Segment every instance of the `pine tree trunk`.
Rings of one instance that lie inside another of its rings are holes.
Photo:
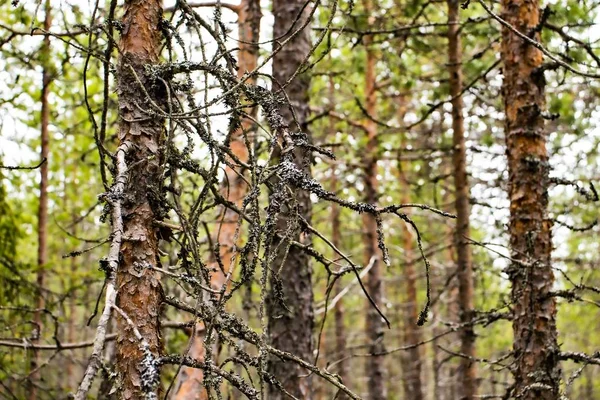
[[[335,350],[336,360],[340,360],[337,364],[337,373],[346,386],[350,386],[350,376],[348,368],[348,362],[345,358],[347,344],[344,305],[344,300],[342,296],[336,304],[334,310],[335,332]],[[338,204],[332,203],[331,208],[332,243],[336,248],[340,249],[342,245],[341,224],[341,209]],[[332,75],[329,78],[329,103],[332,108],[335,103],[335,85]],[[331,190],[338,195],[339,185],[338,178],[335,166],[332,170],[331,183]],[[336,132],[334,119],[330,117],[329,126],[329,130],[330,140],[334,140]],[[342,291],[342,281],[338,279],[333,297],[337,296]],[[348,399],[348,395],[340,391],[337,395],[337,399],[342,400]]]
[[[38,240],[36,285],[37,291],[35,302],[36,311],[34,315],[34,319],[39,339],[43,330],[42,311],[45,307],[45,269],[48,261],[47,246],[48,200],[49,143],[49,137],[50,107],[48,98],[52,77],[49,67],[50,61],[50,36],[46,35],[43,41],[41,54],[43,67],[42,76],[41,109],[41,147],[40,158],[47,161],[40,166],[40,188],[38,214]],[[39,351],[33,350],[31,354],[30,365],[31,374],[29,378],[32,382],[28,387],[28,399],[33,400],[38,398],[37,388],[35,380],[41,375],[35,371],[39,368]],[[50,31],[52,18],[50,0],[45,0],[45,9],[44,30]]]
[[[337,372],[343,382],[347,387],[350,383],[350,376],[348,368],[348,360],[345,360],[346,354],[346,349],[347,345],[343,298],[340,298],[334,309],[335,331],[335,348],[336,360],[342,360],[338,363]],[[341,208],[336,204],[332,204],[331,220],[332,226],[332,243],[339,249],[342,244],[340,218]],[[333,172],[332,179],[332,192],[337,193],[338,184],[335,172]],[[338,280],[334,297],[342,290],[341,280]],[[345,400],[349,397],[344,393],[340,392],[336,397],[341,400]]]
[[[143,360],[158,356],[161,348],[159,317],[163,294],[159,274],[148,267],[160,267],[157,229],[153,222],[161,218],[160,205],[162,186],[162,155],[160,151],[164,138],[164,118],[156,114],[146,115],[140,109],[151,109],[150,100],[160,106],[166,103],[165,88],[153,83],[146,73],[146,67],[158,63],[160,50],[162,9],[161,0],[127,0],[124,5],[123,32],[119,46],[121,53],[118,64],[117,92],[119,96],[119,139],[122,144],[127,144],[126,162],[128,169],[123,198],[123,241],[121,246],[120,261],[116,279],[118,293],[116,303],[131,321],[131,323],[119,315],[117,319],[116,363],[119,385],[119,398],[124,399],[139,399],[156,390],[154,383],[143,378],[140,366]],[[134,332],[134,326],[147,344],[147,352],[143,351],[141,344]],[[144,88],[151,98],[147,98]]]
[[[377,116],[376,87],[376,56],[372,44],[372,38],[369,34],[362,39],[366,49],[365,88],[366,101],[365,108],[370,117],[365,119],[365,124],[367,135],[367,143],[364,153],[363,168],[365,191],[364,202],[374,204],[378,201],[377,162],[378,141],[377,132],[377,125],[374,120]],[[367,301],[366,308],[366,332],[368,343],[368,352],[375,355],[368,356],[365,367],[365,374],[368,378],[368,391],[370,400],[386,400],[384,369],[385,358],[381,355],[376,355],[384,350],[383,340],[384,328],[381,317],[372,305]],[[376,219],[368,213],[363,213],[363,218],[364,266],[368,265],[373,257],[375,258],[373,266],[368,276],[366,287],[374,303],[380,308],[383,298],[383,282],[380,256],[378,249]],[[368,15],[371,10],[372,6],[368,0],[364,6]]]
[[[242,0],[237,9],[238,15],[239,44],[238,63],[238,78],[242,78],[246,72],[251,72],[257,67],[259,34],[261,17],[260,0]],[[229,208],[223,207],[224,216],[217,221],[223,221],[219,227],[214,229],[219,233],[213,239],[213,243],[220,243],[219,254],[222,264],[222,270],[213,256],[208,268],[212,272],[210,276],[212,289],[220,290],[227,281],[227,275],[231,269],[232,257],[234,253],[236,233],[239,219],[239,215]],[[208,394],[203,385],[204,373],[202,369],[187,367],[183,367],[178,377],[173,394],[170,398],[182,400],[208,399]],[[224,198],[240,207],[248,189],[243,179],[239,176],[243,171],[233,169],[227,165],[225,169],[226,178],[223,182],[220,191]],[[232,133],[230,145],[232,153],[243,162],[248,161],[249,155],[243,134],[248,134],[253,128],[254,123],[252,119],[242,118],[241,123],[241,129]],[[208,349],[204,348],[205,332],[203,323],[199,322],[196,327],[188,355],[197,360],[204,360]],[[255,117],[257,112],[256,108],[244,110],[250,115]],[[247,80],[247,84],[253,84],[257,80],[254,76]],[[217,344],[212,351],[216,353]]]
[[[452,98],[453,159],[453,171],[455,190],[455,207],[457,215],[454,244],[456,252],[458,288],[459,320],[460,324],[468,324],[472,317],[473,303],[473,272],[471,252],[467,240],[470,236],[469,217],[470,219],[469,186],[466,168],[466,152],[462,97],[461,92],[463,88],[462,77],[462,57],[459,20],[459,0],[448,0],[448,24],[450,91]],[[462,328],[460,332],[461,347],[460,352],[465,356],[460,358],[459,375],[459,398],[465,400],[472,400],[477,393],[475,364],[468,357],[475,357],[475,337],[472,325],[467,325]]]
[[[417,322],[419,313],[418,306],[415,263],[413,261],[413,256],[412,248],[414,240],[408,227],[406,225],[403,229],[403,246],[406,263],[404,271],[406,298],[406,314],[404,320],[404,345],[413,345],[421,342],[421,336]],[[417,346],[406,351],[404,359],[403,372],[405,394],[409,399],[419,400],[423,400],[423,385],[421,377],[422,366],[421,347]],[[409,199],[405,196],[401,203],[410,203]]]
[[[405,225],[402,229],[402,244],[405,267],[403,275],[405,284],[404,288],[406,292],[405,303],[406,310],[404,318],[404,346],[419,343],[421,339],[420,329],[417,325],[418,316],[417,279],[416,281],[417,272],[415,268],[413,248],[414,244],[414,239],[409,227]],[[421,347],[419,346],[403,352],[403,364],[402,368],[404,389],[406,398],[417,400],[423,400],[423,384],[421,376],[422,364]],[[400,203],[411,203],[410,187],[407,175],[409,164],[399,159],[399,177],[402,185]],[[406,111],[405,96],[400,96],[398,107],[398,121],[404,121]],[[406,146],[406,139],[402,138],[401,147]]]
[[[75,342],[78,322],[76,314],[77,312],[76,301],[78,292],[73,290],[73,296],[68,303],[68,319],[66,331],[67,335],[67,341],[71,343]],[[76,356],[77,353],[74,349],[66,361],[65,371],[68,377],[66,383],[69,391],[76,390],[78,383],[78,379],[79,375],[77,367]],[[77,201],[69,202],[69,197],[67,180],[65,179],[64,183],[63,200],[63,206],[65,210],[71,210],[71,225],[72,227],[71,236],[77,237],[79,221],[77,221]],[[75,278],[77,271],[78,264],[75,257],[71,257],[69,261],[70,273],[65,275],[65,293],[71,288],[76,287]],[[80,194],[78,188],[75,184],[77,181],[77,169],[74,164],[70,164],[65,161],[63,168],[66,172],[70,167],[71,171],[71,181],[70,183],[75,191],[71,194],[73,199],[78,199]],[[68,244],[66,235],[64,238],[64,247],[63,254],[68,252]]]
[[[310,360],[313,355],[313,311],[312,274],[309,256],[297,247],[290,247],[287,257],[279,252],[272,265],[272,269],[279,270],[285,307],[276,299],[273,291],[267,304],[269,318],[268,327],[272,345],[281,350],[290,352],[305,360]],[[301,31],[273,57],[273,90],[277,92],[299,68],[311,49],[310,28]],[[284,40],[303,25],[309,16],[310,8],[305,6],[305,0],[273,0],[274,28],[273,35],[280,41]],[[312,390],[311,377],[297,365],[274,357],[269,360],[268,371],[276,377],[290,394],[299,398],[311,398]],[[285,89],[299,123],[295,123],[291,112],[287,106],[279,108],[283,117],[293,130],[301,129],[307,133],[305,123],[309,113],[308,93],[310,82],[310,75],[303,73],[296,76]],[[294,194],[300,214],[310,222],[311,204],[309,193],[297,190]],[[293,155],[295,165],[310,175],[310,156],[305,150],[296,149]],[[288,398],[281,391],[270,385],[269,392],[269,400]],[[287,219],[284,211],[278,221],[278,230],[281,235],[287,230]],[[297,235],[296,239],[304,243],[310,243],[310,236],[303,233]],[[275,41],[274,50],[280,45]]]
[[[557,358],[556,306],[554,298],[548,295],[555,279],[551,267],[551,222],[547,215],[548,203],[548,191],[549,159],[546,144],[547,139],[542,114],[545,106],[543,73],[540,69],[543,61],[542,52],[524,41],[508,28],[502,27],[502,55],[504,66],[503,92],[505,107],[505,130],[509,173],[510,229],[511,257],[515,260],[508,271],[512,287],[514,350],[515,363],[513,372],[515,384],[512,396],[525,400],[555,400],[559,398],[560,369]],[[503,16],[508,23],[524,34],[538,41],[541,35],[536,31],[539,21],[539,2],[535,0],[502,0]]]

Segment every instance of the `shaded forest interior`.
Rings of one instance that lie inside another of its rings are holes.
[[[600,319],[600,234],[597,184],[600,179],[600,2],[571,0],[360,0],[100,1],[0,0],[0,273],[0,399],[146,399],[191,400],[226,399],[364,399],[459,400],[492,399],[592,400],[600,398]]]

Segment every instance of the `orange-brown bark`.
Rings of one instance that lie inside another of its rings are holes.
[[[129,144],[126,159],[128,170],[122,203],[123,237],[116,280],[117,294],[116,304],[132,322],[127,322],[122,316],[118,316],[118,336],[116,342],[116,368],[118,375],[119,398],[124,399],[139,399],[145,397],[144,393],[156,391],[155,382],[148,382],[142,378],[141,365],[145,355],[140,342],[134,332],[134,326],[144,339],[153,357],[158,357],[161,347],[159,316],[163,294],[158,273],[150,269],[160,265],[158,253],[158,235],[154,221],[160,218],[159,206],[162,174],[160,149],[164,138],[164,119],[157,115],[148,116],[140,109],[150,109],[150,100],[161,106],[166,102],[165,89],[152,84],[146,73],[146,66],[158,63],[161,37],[162,4],[160,0],[127,0],[124,5],[123,30],[120,45],[121,54],[118,65],[119,125],[119,142]],[[147,90],[151,99],[147,98],[143,88]]]
[[[259,50],[258,43],[261,17],[260,0],[242,0],[236,10],[238,14],[239,45],[238,60],[238,78],[243,78],[246,73],[256,70]],[[238,229],[239,215],[229,208],[223,207],[222,222],[217,230],[218,234],[213,238],[213,242],[219,243],[219,255],[222,262],[222,269],[214,259],[209,264],[211,287],[216,290],[220,290],[227,281],[227,275],[231,270],[235,246],[236,230]],[[183,367],[179,375],[172,398],[180,400],[203,400],[208,398],[208,394],[203,384],[204,373],[202,369]],[[225,179],[221,187],[221,193],[224,198],[240,207],[247,192],[246,182],[242,178],[243,170],[225,166]],[[241,128],[231,135],[230,147],[233,154],[242,162],[246,162],[249,157],[248,149],[244,140],[244,134],[249,134],[255,125],[251,118],[241,118]],[[205,345],[204,324],[200,321],[196,327],[188,355],[199,361],[204,360],[206,353]],[[255,106],[243,111],[255,118],[257,111]],[[250,76],[246,82],[252,85],[257,80],[254,76]]]
[[[405,267],[403,272],[406,294],[405,299],[406,314],[404,320],[404,345],[413,345],[421,341],[421,335],[417,321],[419,316],[417,292],[417,272],[413,261],[414,255],[412,250],[414,245],[414,239],[409,227],[405,225],[402,229],[402,246],[404,253]],[[403,364],[402,369],[404,390],[406,398],[417,400],[423,400],[423,395],[422,380],[421,376],[422,370],[422,362],[421,347],[417,346],[408,350],[403,356]],[[407,174],[408,164],[399,159],[399,176],[402,183],[402,194],[400,200],[401,203],[410,203],[410,187]],[[399,121],[404,121],[406,111],[405,96],[399,97],[398,112]],[[405,141],[402,139],[403,146]]]
[[[470,222],[469,186],[466,165],[466,151],[463,109],[463,103],[461,92],[463,88],[462,75],[462,56],[459,23],[459,0],[448,0],[448,49],[450,93],[452,97],[453,160],[453,172],[455,191],[455,207],[457,216],[454,243],[457,265],[459,321],[464,326],[460,332],[461,352],[465,357],[460,357],[459,376],[459,399],[466,400],[474,399],[477,391],[475,363],[471,360],[475,355],[475,336],[472,325],[467,325],[472,316],[473,304],[473,272],[471,252],[467,240],[470,236]]]
[[[365,93],[366,97],[365,108],[370,118],[366,118],[365,125],[367,136],[367,141],[363,160],[365,193],[364,202],[374,204],[378,201],[377,163],[378,159],[377,154],[378,148],[377,125],[374,120],[377,116],[376,81],[376,55],[372,45],[372,37],[368,35],[363,38],[366,50],[365,83]],[[371,214],[363,213],[363,231],[364,255],[363,262],[365,266],[369,264],[373,256],[377,258],[368,276],[367,289],[374,303],[380,308],[383,298],[383,285],[381,259],[378,249],[376,220]],[[365,373],[368,379],[369,398],[373,400],[386,400],[384,357],[380,355],[374,355],[367,358],[365,369]],[[384,327],[380,316],[375,308],[367,302],[366,317],[366,330],[369,353],[374,354],[381,353],[384,348],[383,343]],[[365,5],[368,14],[372,6],[368,0]]]
[[[513,372],[516,383],[511,397],[523,399],[555,400],[559,398],[560,370],[557,357],[556,307],[554,298],[550,294],[554,280],[551,264],[551,220],[547,217],[548,193],[549,159],[546,147],[547,136],[542,115],[545,106],[544,91],[544,77],[541,68],[543,60],[541,51],[526,43],[507,27],[502,28],[502,53],[504,77],[503,90],[505,109],[505,129],[509,174],[510,228],[511,257],[515,260],[508,271],[512,285],[514,352],[515,361]],[[514,28],[536,40],[541,38],[536,30],[540,16],[539,0],[502,0],[503,16]]]
[[[411,247],[414,245],[414,239],[407,225],[403,229],[403,241],[404,256],[406,264],[403,274],[405,280],[406,300],[406,316],[404,322],[404,345],[413,345],[421,342],[421,335],[419,327],[416,323],[419,316],[417,292],[417,286],[415,264],[413,261],[414,254]],[[404,358],[403,374],[405,394],[409,399],[423,400],[423,391],[421,374],[422,370],[422,365],[421,346],[408,349]],[[409,199],[405,197],[401,202],[404,203],[410,203]]]

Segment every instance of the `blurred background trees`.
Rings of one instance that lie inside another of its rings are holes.
[[[600,286],[598,218],[599,71],[597,3],[570,0],[540,4],[534,1],[472,2],[414,0],[315,1],[167,2],[148,20],[134,2],[20,1],[0,1],[0,234],[0,398],[61,399],[80,389],[80,398],[259,398],[263,392],[270,398],[459,399],[490,398],[597,398],[600,394],[596,330]],[[127,29],[140,16],[157,40],[157,58],[132,67],[123,39],[148,51]],[[136,297],[140,285],[122,286],[146,279],[161,307],[148,309],[148,296],[129,302],[122,293]],[[157,242],[146,261],[122,256],[153,240]],[[136,213],[148,218],[143,235],[131,226]],[[111,312],[104,336],[99,334],[103,312]],[[123,359],[125,342],[139,359]],[[91,387],[80,386],[87,369]],[[159,344],[147,344],[150,330]],[[89,359],[96,343],[100,357]],[[115,286],[114,305],[107,287]]]

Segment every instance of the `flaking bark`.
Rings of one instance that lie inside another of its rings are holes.
[[[559,396],[560,370],[557,357],[556,305],[553,297],[549,296],[554,280],[551,264],[551,222],[547,215],[548,203],[548,177],[549,173],[548,154],[546,147],[547,136],[542,115],[545,106],[544,91],[544,77],[541,68],[543,60],[541,51],[526,43],[507,27],[502,28],[502,55],[504,66],[503,90],[505,109],[505,132],[509,173],[510,229],[511,257],[516,261],[507,269],[512,285],[514,349],[515,364],[513,372],[515,381],[511,397],[522,399],[557,400]],[[538,41],[540,37],[537,28],[540,16],[538,0],[502,0],[504,19],[516,29]]]
[[[162,187],[162,161],[161,146],[164,139],[164,118],[157,114],[146,114],[140,110],[152,109],[151,101],[160,107],[166,104],[165,88],[159,86],[146,76],[146,66],[158,63],[161,38],[162,5],[160,0],[128,0],[124,4],[123,31],[120,43],[121,54],[119,59],[117,91],[119,99],[119,141],[130,144],[126,159],[128,174],[124,189],[123,208],[123,236],[116,282],[117,292],[117,305],[130,320],[131,324],[121,316],[117,317],[116,366],[118,376],[119,398],[124,399],[139,399],[156,391],[156,382],[147,381],[147,371],[143,371],[142,362],[147,358],[134,331],[135,326],[147,344],[151,356],[157,358],[161,350],[159,315],[163,295],[158,274],[149,267],[160,267],[158,252],[158,234],[154,221],[161,219],[160,203]]]

